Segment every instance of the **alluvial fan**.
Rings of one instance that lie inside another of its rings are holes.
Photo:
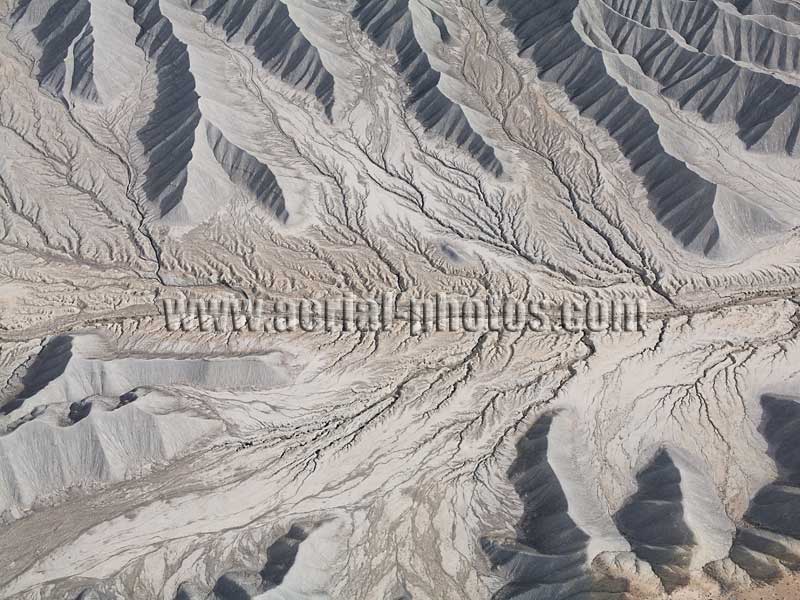
[[[800,0],[0,0],[0,598],[27,600],[797,600],[800,592]]]

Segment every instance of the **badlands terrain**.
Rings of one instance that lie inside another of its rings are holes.
[[[12,600],[731,600],[800,598],[800,23],[798,0],[0,0],[0,598]],[[369,298],[391,292],[397,308],[436,295],[549,303],[554,322],[565,303],[634,301],[647,308],[647,320],[632,328],[526,327],[412,328],[408,309],[385,327],[348,327],[344,309],[330,327],[269,330],[226,314],[220,303],[276,305],[299,299]]]

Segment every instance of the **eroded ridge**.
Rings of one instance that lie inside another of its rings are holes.
[[[39,352],[23,365],[24,372],[19,377],[19,391],[14,397],[3,403],[0,409],[0,413],[8,415],[24,404],[25,400],[32,397],[44,389],[53,381],[62,376],[72,357],[72,336],[55,336],[44,344]]]
[[[738,136],[747,148],[770,153],[793,155],[797,153],[800,130],[800,89],[767,73],[753,71],[727,57],[701,52],[679,41],[670,30],[646,27],[632,19],[626,18],[603,2],[595,2],[602,17],[603,29],[616,51],[634,58],[644,74],[658,83],[662,95],[677,102],[681,109],[698,112],[705,121],[713,123],[735,123]],[[716,31],[703,19],[707,16],[699,10],[679,18],[678,33],[684,32],[691,39],[701,31],[711,32]],[[800,54],[800,39],[784,35],[792,44],[792,50],[778,51],[778,58],[790,55],[793,69]],[[778,36],[766,30],[757,46],[767,52],[769,40],[777,44]],[[699,45],[710,50],[711,42],[700,37]],[[587,24],[590,34],[592,26]],[[659,25],[672,25],[668,22]]]
[[[195,131],[200,121],[199,97],[195,90],[195,80],[190,68],[189,54],[186,45],[175,37],[171,24],[161,12],[158,0],[125,0],[133,9],[133,16],[140,30],[135,43],[145,53],[151,68],[147,76],[146,93],[153,104],[146,121],[137,133],[145,164],[142,188],[147,199],[158,204],[161,217],[166,216],[181,201],[187,181],[187,169],[192,157],[192,149],[195,139]]]
[[[73,97],[77,96],[93,102],[99,102],[100,98],[94,80],[94,38],[92,25],[88,23],[73,47],[73,71],[70,91]]]
[[[20,4],[11,17],[12,28],[15,33],[32,35],[39,50],[35,72],[40,86],[54,96],[63,98],[68,96],[95,103],[100,100],[94,79],[94,38],[90,17],[91,9],[89,0],[30,0]]]
[[[206,128],[207,138],[216,159],[233,183],[244,188],[249,193],[279,221],[285,223],[289,217],[283,193],[273,173],[268,167],[253,156],[228,140],[217,127],[209,123]]]
[[[322,105],[327,116],[331,119],[334,103],[334,80],[323,64],[319,52],[304,35],[292,18],[286,5],[280,0],[191,0],[191,6],[202,13],[210,23],[223,29],[229,42],[241,43],[252,47],[256,57],[263,66],[289,84],[314,95]]]
[[[3,405],[2,415],[13,416],[16,410],[30,411],[37,407],[55,404],[78,402],[91,396],[121,397],[138,386],[187,385],[209,388],[248,389],[285,382],[287,375],[279,366],[281,355],[277,353],[226,358],[214,357],[198,357],[134,355],[117,358],[108,358],[113,348],[102,336],[90,334],[57,336],[48,341],[34,358],[27,362],[20,377],[19,391]]]
[[[634,553],[641,559],[648,562],[661,580],[665,590],[669,593],[689,583],[693,552],[697,542],[684,517],[682,482],[681,473],[667,450],[663,449],[637,474],[638,490],[616,515],[615,519],[621,533],[629,542]]]
[[[112,358],[113,346],[99,335],[57,336],[43,346],[38,355],[27,363],[17,385],[18,393],[3,406],[0,424],[0,514],[19,516],[32,505],[77,486],[122,480],[149,465],[158,465],[183,453],[198,439],[219,431],[222,425],[174,391],[176,386],[187,386],[204,391],[266,389],[286,383],[289,376],[277,354],[219,358],[198,357],[134,355]]]
[[[442,93],[438,87],[441,75],[431,65],[427,56],[415,37],[412,17],[407,0],[357,0],[352,12],[360,27],[380,47],[394,52],[397,58],[395,68],[403,76],[411,91],[411,95],[407,102],[425,130],[435,133],[468,152],[486,170],[496,175],[502,174],[503,167],[496,157],[494,150],[473,128],[461,107]]]
[[[75,598],[75,600],[115,600],[114,596],[111,594],[92,589],[86,589],[79,593]]]
[[[761,401],[763,414],[760,430],[768,445],[768,452],[775,462],[778,472],[777,479],[759,490],[752,500],[741,524],[737,529],[736,538],[730,553],[731,559],[754,579],[768,581],[778,580],[789,571],[800,571],[800,444],[800,402],[795,398],[764,394]]]
[[[300,546],[308,537],[308,531],[299,525],[293,525],[286,534],[277,539],[266,551],[266,561],[262,569],[257,572],[241,571],[231,571],[224,574],[218,579],[213,588],[211,597],[217,600],[251,600],[270,590],[280,586],[289,571],[293,566]]]
[[[308,539],[316,533],[321,523],[295,524],[290,525],[288,531],[276,539],[267,547],[265,552],[256,550],[260,555],[255,560],[264,560],[262,568],[231,570],[222,573],[210,587],[199,582],[185,581],[179,584],[174,596],[174,600],[254,600],[258,598],[273,597],[267,593],[274,589],[278,594],[274,597],[298,598],[307,597],[303,590],[297,590],[298,584],[302,589],[303,575],[296,577],[294,581],[284,587],[285,579],[295,566],[301,546],[312,542]],[[107,591],[108,587],[104,581],[97,585],[82,590],[74,600],[103,600],[114,597]],[[297,568],[307,568],[312,565],[307,564]],[[318,568],[319,564],[311,567]]]
[[[681,0],[657,0],[653,2],[642,2],[638,0],[606,0],[606,4],[625,17],[638,22],[649,28],[671,30],[678,35],[690,46],[698,51],[716,55],[723,55],[732,59],[786,72],[796,72],[800,67],[800,39],[784,31],[777,30],[758,20],[747,18],[730,10],[724,10],[721,4],[712,0],[698,0],[692,3]],[[752,6],[752,2],[734,2],[744,13],[747,5]],[[790,6],[785,4],[787,15]],[[800,9],[797,14],[800,22]]]
[[[777,18],[787,22],[796,24],[800,23],[800,7],[784,0],[720,0],[726,3],[734,5],[743,15],[760,15]]]
[[[527,433],[517,444],[517,457],[508,471],[508,477],[513,483],[515,491],[524,502],[523,515],[517,526],[516,540],[499,541],[484,537],[480,543],[494,565],[508,575],[510,581],[493,596],[494,600],[505,600],[521,597],[563,599],[578,597],[593,598],[622,598],[629,585],[624,579],[596,576],[589,568],[588,548],[590,537],[570,516],[568,499],[548,458],[549,437],[555,414],[546,414],[539,418]]]
[[[714,253],[720,240],[720,229],[715,210],[718,186],[699,175],[666,151],[660,140],[659,127],[647,109],[636,101],[627,89],[618,83],[608,72],[600,50],[586,43],[574,26],[573,17],[580,4],[579,0],[496,0],[496,4],[506,15],[503,23],[515,34],[520,55],[534,61],[542,80],[559,84],[583,115],[592,119],[610,134],[630,163],[633,173],[641,177],[649,197],[650,207],[658,221],[688,249],[708,255]]]

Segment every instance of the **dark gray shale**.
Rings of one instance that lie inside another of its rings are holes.
[[[505,541],[483,538],[480,543],[495,568],[507,575],[509,582],[493,596],[493,600],[509,600],[513,598],[546,598],[550,600],[580,599],[591,600],[621,598],[628,587],[627,581],[621,579],[599,578],[592,573],[588,564],[587,548],[590,537],[572,520],[568,512],[569,504],[556,474],[549,464],[547,455],[550,429],[555,415],[551,413],[541,416],[517,444],[517,456],[507,473],[524,505],[522,519],[518,522],[515,540]]]
[[[453,102],[439,90],[440,73],[433,69],[425,53],[415,38],[407,0],[357,0],[352,12],[361,29],[380,47],[394,52],[397,58],[395,68],[404,78],[411,90],[411,95],[407,102],[424,129],[441,136],[448,141],[465,150],[486,170],[499,176],[503,169],[492,147],[473,129],[460,106]]]
[[[781,578],[786,569],[800,572],[800,442],[800,403],[798,399],[773,395],[764,395],[761,400],[763,412],[760,430],[768,444],[768,452],[775,462],[778,472],[777,479],[759,490],[753,498],[741,524],[738,528],[730,555],[732,560],[755,579],[769,581]]]
[[[263,206],[281,222],[286,222],[289,216],[285,203],[285,198],[272,171],[257,159],[228,140],[217,127],[209,123],[206,128],[207,138],[210,146],[216,159],[233,183],[244,188],[255,197],[258,202]]]
[[[331,119],[334,102],[334,79],[323,65],[318,51],[304,36],[292,19],[285,4],[279,0],[190,0],[191,7],[201,12],[208,21],[224,30],[228,40],[251,46],[257,58],[264,67],[292,86],[312,93],[322,105],[327,116]]]
[[[133,9],[133,16],[140,30],[135,44],[142,49],[153,68],[153,74],[156,79],[156,94],[153,107],[145,124],[136,134],[143,147],[147,165],[144,171],[143,191],[148,199],[159,206],[161,217],[167,215],[181,201],[187,181],[187,169],[192,157],[192,149],[195,139],[195,131],[200,120],[199,97],[195,90],[195,80],[191,71],[187,47],[174,36],[171,23],[161,13],[158,0],[125,0]]]
[[[688,168],[685,164],[667,153],[657,136],[659,128],[647,110],[636,102],[627,90],[616,82],[608,73],[600,51],[586,44],[574,28],[572,22],[573,15],[579,4],[578,0],[489,0],[505,13],[504,25],[513,32],[517,40],[520,55],[529,58],[537,65],[540,79],[559,84],[584,116],[591,118],[611,135],[629,161],[633,172],[642,178],[649,195],[649,204],[658,221],[687,248],[706,254],[712,253],[719,240],[719,228],[714,212],[717,186]]]
[[[74,69],[69,87],[72,94],[90,102],[99,102],[99,97],[94,80],[94,46],[93,33],[90,21],[90,0],[56,0],[33,29],[32,33],[41,51],[36,66],[36,78],[41,87],[56,97],[63,98],[66,84],[66,60],[70,47],[74,45]],[[29,0],[19,4],[11,17],[12,28],[17,28],[32,5]]]

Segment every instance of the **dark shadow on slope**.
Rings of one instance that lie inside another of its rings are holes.
[[[49,383],[63,374],[72,356],[72,338],[68,336],[56,336],[46,343],[42,349],[33,359],[21,379],[22,390],[14,399],[0,407],[2,414],[7,415],[24,404],[24,401],[45,388]]]
[[[666,152],[658,137],[659,127],[645,108],[608,74],[600,51],[587,45],[573,26],[572,19],[579,0],[490,0],[505,12],[504,25],[512,31],[517,39],[520,56],[531,58],[538,68],[538,75],[542,80],[560,85],[581,114],[592,119],[609,133],[630,163],[632,171],[642,179],[650,201],[650,207],[657,219],[683,246],[704,254],[710,254],[719,242],[719,229],[714,212],[717,186],[703,178]]]
[[[250,154],[229,141],[218,128],[209,123],[207,127],[207,138],[215,158],[233,183],[246,189],[263,206],[283,224],[288,220],[289,214],[286,209],[285,198],[272,171],[264,164]]]
[[[91,412],[93,404],[88,400],[78,402],[74,402],[70,404],[67,418],[70,424],[76,424],[88,416]]]
[[[440,38],[443,43],[449,43],[451,37],[445,22],[443,18],[432,10],[430,10],[431,18],[433,22],[436,26],[439,32]]]
[[[75,57],[70,88],[71,92],[88,101],[97,102],[99,98],[93,76],[93,37],[90,22],[90,0],[56,0],[41,18],[32,32],[41,50],[41,55],[37,61],[36,78],[40,86],[56,97],[63,97],[67,71],[65,62],[70,49],[74,45],[73,51]],[[22,2],[12,15],[11,21],[13,26],[17,25],[30,8],[30,2]]]
[[[262,66],[293,86],[312,93],[322,105],[328,118],[332,118],[334,99],[334,80],[322,63],[319,52],[302,33],[291,17],[286,4],[279,0],[263,0],[256,2],[249,0],[191,0],[192,9],[199,10],[210,23],[220,27],[225,31],[228,40],[250,45]]]
[[[116,596],[109,593],[104,592],[91,588],[87,588],[78,594],[75,598],[75,600],[116,600]]]
[[[673,29],[691,46],[700,52],[716,55],[724,55],[736,61],[749,62],[771,69],[792,72],[800,70],[800,38],[778,31],[755,19],[745,19],[734,10],[723,10],[723,6],[712,0],[700,0],[689,5],[682,0],[662,0],[657,4],[640,2],[632,3],[625,0],[608,0],[604,3],[626,17],[654,29]],[[800,10],[798,10],[798,23],[800,19]]]
[[[93,102],[99,102],[100,98],[94,80],[94,42],[93,27],[89,23],[73,47],[73,53],[74,57],[72,83],[71,84],[71,94],[78,96]]]
[[[784,574],[784,568],[794,571],[800,571],[800,403],[798,399],[773,395],[763,395],[761,401],[763,412],[760,430],[768,445],[768,452],[775,462],[779,474],[776,480],[760,489],[753,498],[739,528],[730,554],[731,559],[755,579],[769,581],[778,579]]]
[[[307,539],[308,535],[306,531],[297,525],[293,525],[287,534],[281,537],[267,549],[267,562],[259,573],[267,589],[279,586],[283,581],[286,575],[294,564],[300,544]]]
[[[182,583],[178,588],[174,600],[205,600],[206,596],[199,591],[195,586],[187,583]]]
[[[155,102],[143,127],[137,132],[137,136],[144,149],[147,166],[144,172],[143,190],[148,200],[158,204],[161,217],[165,216],[181,201],[187,181],[187,169],[191,160],[196,128],[200,120],[199,97],[195,90],[195,80],[191,71],[187,46],[174,36],[171,23],[162,15],[158,0],[125,0],[133,9],[133,17],[140,30],[135,42],[153,66],[157,81]]]
[[[633,20],[623,18],[605,4],[600,4],[605,31],[618,52],[634,58],[644,74],[659,84],[663,95],[676,101],[681,109],[695,111],[708,123],[735,122],[738,127],[737,135],[749,148],[755,147],[763,152],[792,155],[796,153],[800,128],[800,89],[770,74],[755,71],[738,64],[727,57],[710,55],[683,46],[666,30],[646,28]]]
[[[486,170],[499,176],[503,169],[493,150],[471,126],[460,106],[453,102],[438,89],[440,74],[433,69],[425,53],[416,40],[407,0],[358,0],[352,12],[360,27],[380,47],[394,51],[397,57],[396,70],[403,76],[411,90],[411,96],[407,102],[426,131],[432,131],[460,148],[465,149]]]
[[[242,573],[232,573],[225,574],[218,579],[212,591],[214,600],[251,600],[262,593],[262,589],[259,584],[256,578]]]
[[[545,598],[552,600],[581,599],[586,600],[621,597],[628,588],[627,580],[594,577],[588,565],[587,547],[590,538],[572,519],[568,513],[568,502],[557,476],[549,464],[547,455],[550,430],[555,414],[548,414],[539,418],[527,433],[517,444],[517,457],[508,471],[508,476],[524,504],[522,517],[516,528],[516,540],[498,541],[484,537],[480,544],[494,565],[508,575],[510,581],[493,596],[493,600],[508,600],[512,598]]]
[[[785,0],[722,0],[725,2],[732,4],[737,7],[740,13],[744,15],[759,15],[772,16],[794,24],[800,23],[800,7]]]
[[[309,534],[308,530],[298,525],[292,525],[287,533],[279,538],[266,549],[266,561],[262,569],[258,572],[246,571],[229,571],[218,578],[212,591],[212,600],[250,600],[282,584],[286,576],[294,565],[300,545],[307,539]]]
[[[633,552],[641,559],[649,562],[668,593],[689,583],[692,555],[696,540],[684,519],[683,496],[681,489],[681,474],[666,449],[662,449],[637,476],[638,490],[614,516],[620,533],[630,542]]]

